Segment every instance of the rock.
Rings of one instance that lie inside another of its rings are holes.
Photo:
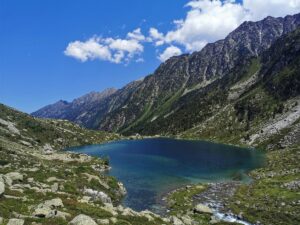
[[[18,172],[11,172],[9,173],[8,173],[4,176],[8,179],[6,180],[11,180],[12,182],[16,181],[23,181],[23,175]],[[9,185],[10,187],[12,183]],[[10,181],[9,182],[10,184]]]
[[[0,181],[0,196],[2,196],[4,194],[5,190],[5,185],[3,181]]]
[[[25,221],[22,219],[9,219],[9,223],[8,221],[7,225],[23,225]]]
[[[56,207],[63,207],[63,203],[61,199],[60,198],[56,198],[54,199],[45,201],[45,203],[44,203],[46,206],[58,208]]]
[[[92,189],[84,189],[83,193],[87,195],[92,197],[94,201],[95,200],[99,200],[103,203],[113,204],[112,203],[112,201],[110,197],[105,193],[101,191],[97,191]]]
[[[112,205],[113,204],[105,204],[102,208],[101,206],[102,209],[110,213],[114,216],[118,215],[118,214],[115,209]],[[124,208],[122,211],[123,213]]]
[[[300,180],[297,180],[293,181],[286,183],[281,186],[284,188],[286,188],[290,190],[296,190],[300,189]]]
[[[97,224],[91,217],[81,214],[79,215],[74,218],[73,219],[69,224],[72,225],[97,225]]]
[[[125,208],[122,213],[123,216],[135,216],[136,213],[131,209],[129,208]]]
[[[171,215],[170,220],[172,224],[173,225],[184,225],[184,223],[178,218],[174,216],[172,216]]]
[[[127,193],[127,191],[123,184],[124,183],[118,182],[119,190],[118,189],[118,194],[121,196],[125,196]]]
[[[43,151],[46,155],[51,154],[54,152],[54,151],[50,144],[48,143],[46,143],[43,147]]]
[[[89,203],[91,199],[91,197],[89,196],[83,196],[82,198],[78,200],[79,202],[84,203]]]
[[[27,182],[30,183],[34,182],[34,178],[27,178]]]
[[[109,219],[98,219],[97,222],[99,225],[106,225],[110,223]]]
[[[33,216],[41,218],[49,218],[54,216],[55,214],[51,208],[42,206],[43,205],[39,205],[35,210],[33,214]]]
[[[114,224],[116,224],[118,222],[117,218],[113,217],[109,219],[111,220],[110,221]]]
[[[188,216],[186,215],[182,217],[181,218],[182,222],[186,225],[192,225],[193,224],[193,220]]]
[[[211,214],[213,213],[212,209],[207,206],[202,204],[198,204],[194,209],[194,213],[204,213]]]
[[[33,216],[43,218],[59,217],[64,218],[69,215],[62,212],[57,211],[56,209],[62,207],[63,207],[63,203],[61,199],[60,198],[56,198],[54,199],[45,201],[45,202],[38,205],[35,209]]]
[[[11,186],[13,182],[11,178],[5,175],[1,175],[0,178],[0,180],[4,181],[5,184],[9,186]]]
[[[71,214],[65,212],[57,211],[55,217],[64,219],[65,221],[66,219],[66,217],[71,217]]]
[[[59,187],[58,183],[54,183],[51,187],[51,191],[53,192],[57,192],[59,188]]]

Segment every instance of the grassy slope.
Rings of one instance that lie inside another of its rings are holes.
[[[82,156],[71,153],[55,152],[48,156],[43,153],[43,146],[48,143],[56,150],[71,146],[89,144],[99,143],[119,138],[119,135],[96,131],[92,131],[86,130],[72,123],[65,121],[37,119],[0,104],[0,175],[12,172],[19,172],[25,176],[22,182],[13,182],[21,185],[20,190],[14,190],[6,186],[4,196],[0,196],[0,217],[3,217],[5,222],[10,218],[15,218],[19,215],[25,216],[25,225],[30,224],[33,222],[52,225],[66,225],[75,216],[81,214],[85,214],[95,219],[104,219],[117,218],[117,224],[148,225],[154,225],[163,223],[160,218],[154,218],[152,222],[142,215],[122,215],[121,211],[114,215],[108,210],[104,208],[102,201],[94,201],[87,203],[79,201],[84,195],[82,191],[85,188],[89,188],[106,193],[112,200],[115,205],[118,205],[123,196],[119,193],[119,186],[116,179],[99,172],[98,168],[103,168],[107,167],[107,161],[102,159]],[[39,218],[31,217],[35,207],[46,200],[60,198],[65,206],[57,210],[71,214],[65,220],[60,218]],[[59,191],[41,191],[51,188],[54,183],[58,183],[59,187]],[[8,123],[15,128],[10,130],[6,123]],[[52,177],[58,178],[56,181],[47,180]],[[90,179],[86,174],[88,174],[94,178]],[[63,159],[68,157],[68,161]],[[109,224],[113,224],[111,220]]]

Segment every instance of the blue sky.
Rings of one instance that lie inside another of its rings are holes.
[[[92,91],[100,91],[109,87],[119,88],[129,82],[140,78],[153,72],[162,61],[173,55],[200,50],[207,42],[211,42],[224,37],[244,20],[257,20],[268,14],[275,13],[275,16],[299,10],[298,5],[285,9],[276,10],[269,11],[270,5],[266,6],[227,2],[215,1],[214,5],[208,0],[201,1],[169,0],[158,1],[148,0],[116,0],[112,1],[86,0],[25,0],[0,0],[0,102],[11,106],[26,112],[31,112],[45,105],[61,99],[70,100]],[[245,6],[254,11],[255,7],[266,8],[257,15],[246,13]],[[130,37],[129,33],[137,29],[144,38],[138,40]],[[224,26],[218,21],[224,21],[228,16],[232,17],[234,22]],[[138,51],[134,46],[123,46],[124,42],[132,41],[140,47]],[[99,46],[105,48],[111,56],[103,58]],[[152,27],[160,35],[152,35],[148,32]],[[120,60],[115,60],[116,54],[123,54]],[[214,24],[210,24],[210,16],[216,19]],[[183,7],[188,3],[189,7]],[[207,30],[207,26],[213,28]],[[92,39],[93,45],[89,45]],[[194,25],[192,21],[198,22]]]

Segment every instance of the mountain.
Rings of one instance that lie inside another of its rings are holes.
[[[35,112],[31,115],[38,117],[44,118],[65,119],[75,122],[86,127],[90,127],[93,122],[94,116],[97,112],[97,107],[103,103],[106,99],[117,91],[117,90],[113,88],[109,88],[101,92],[92,92],[73,100],[72,102],[69,102],[61,100],[51,105],[46,106]]]
[[[228,98],[222,93],[223,87],[227,88],[247,75],[251,76],[252,71],[256,72],[261,68],[260,56],[273,45],[277,39],[294,30],[300,25],[300,14],[283,18],[268,17],[261,21],[255,22],[245,22],[232,32],[223,40],[209,44],[200,51],[192,54],[173,57],[160,65],[156,71],[140,81],[136,81],[117,91],[105,99],[98,105],[86,111],[89,120],[85,120],[78,117],[72,119],[67,112],[64,116],[89,128],[120,132],[126,134],[132,134],[136,133],[147,134],[179,134],[192,128],[211,116],[227,102]],[[43,109],[32,115],[43,116]],[[222,85],[227,80],[232,83]],[[220,87],[220,92],[212,87]],[[236,98],[233,91],[231,97]]]

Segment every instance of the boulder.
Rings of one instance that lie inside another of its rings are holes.
[[[24,225],[24,222],[26,222],[22,219],[9,219],[9,223],[8,221],[7,225]]]
[[[101,191],[97,191],[92,189],[84,189],[83,193],[86,195],[90,196],[94,199],[92,200],[99,200],[103,203],[113,204],[112,203],[112,201],[110,197],[105,193]]]
[[[23,175],[18,172],[9,172],[11,173],[7,173],[5,176],[5,177],[10,179],[14,182],[15,181],[23,181]]]
[[[67,215],[62,212],[57,211],[57,208],[63,207],[63,204],[61,199],[60,198],[56,198],[54,199],[45,201],[45,202],[38,205],[35,209],[33,213],[33,216],[42,218],[46,218],[59,217],[64,218],[69,215]]]
[[[202,213],[213,214],[213,213],[212,209],[207,206],[202,204],[198,204],[194,209],[194,213],[200,213],[200,214]]]
[[[97,225],[97,223],[90,217],[86,215],[82,214],[79,215],[74,218],[73,219],[69,224],[72,225]]]

